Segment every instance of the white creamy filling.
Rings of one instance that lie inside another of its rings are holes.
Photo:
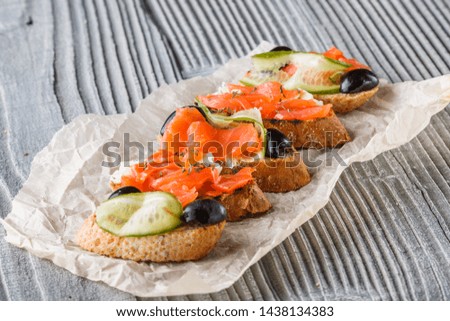
[[[110,178],[110,182],[115,185],[120,184],[123,176],[127,176],[131,174],[131,168],[129,167],[139,162],[135,161],[134,162],[130,162],[130,165],[130,166],[129,166],[125,166],[123,162],[120,164],[119,169],[114,172],[111,176]]]

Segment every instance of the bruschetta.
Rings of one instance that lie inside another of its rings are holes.
[[[270,81],[277,81],[283,84],[286,89],[303,89],[314,95],[315,99],[322,101],[326,104],[332,104],[335,113],[347,113],[363,105],[379,90],[379,79],[367,66],[352,58],[345,57],[343,52],[334,47],[323,53],[295,51],[287,47],[275,47],[271,51],[252,56],[252,67],[241,80],[241,83],[250,86],[255,86]]]
[[[267,81],[255,86],[251,86],[232,84],[227,84],[221,88],[220,93],[213,94],[197,97],[198,103],[205,106],[215,112],[231,114],[245,110],[256,108],[260,110],[263,120],[263,124],[266,129],[276,129],[283,133],[292,143],[294,148],[313,148],[336,147],[350,141],[350,135],[335,114],[331,104],[326,104],[317,100],[309,93],[302,89],[287,89],[278,81]]]
[[[237,169],[250,168],[257,184],[263,192],[286,192],[298,189],[310,182],[310,175],[299,153],[294,150],[291,141],[282,133],[276,129],[264,129],[259,109],[242,110],[230,115],[212,113],[205,107],[192,106],[185,108],[179,108],[170,115],[161,130],[161,142],[163,147],[176,155],[182,155],[182,161],[219,164],[223,173],[236,172]],[[277,182],[276,177],[280,177]]]
[[[196,260],[205,256],[213,249],[220,238],[225,225],[226,210],[220,202],[212,199],[199,200],[190,204],[183,210],[181,203],[171,194],[163,192],[154,192],[142,193],[134,191],[130,193],[120,193],[116,192],[117,196],[109,199],[101,204],[95,213],[87,218],[78,233],[77,238],[79,246],[86,250],[102,255],[136,261],[173,262]]]

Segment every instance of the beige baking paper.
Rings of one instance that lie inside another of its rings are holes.
[[[444,108],[450,102],[450,74],[425,81],[390,84],[383,83],[377,95],[364,107],[341,118],[354,140],[335,151],[334,158],[331,151],[308,152],[308,158],[322,165],[311,170],[314,175],[311,183],[298,191],[282,194],[268,194],[274,209],[262,217],[228,224],[218,245],[208,257],[197,262],[173,264],[148,264],[104,257],[81,250],[75,242],[75,236],[83,221],[110,192],[108,185],[109,176],[114,169],[100,166],[105,157],[101,149],[106,142],[123,142],[124,133],[129,133],[131,141],[146,143],[154,138],[169,113],[176,107],[192,103],[195,95],[213,92],[224,82],[236,82],[250,66],[250,59],[246,57],[231,61],[211,75],[204,77],[198,77],[171,85],[164,85],[143,100],[134,114],[110,116],[87,115],[81,116],[55,134],[49,145],[40,152],[33,161],[29,178],[14,200],[11,212],[2,223],[7,232],[6,241],[26,249],[36,256],[48,259],[75,274],[96,281],[101,281],[111,286],[141,297],[178,295],[213,292],[229,287],[254,263],[285,239],[298,227],[316,214],[328,201],[334,186],[343,170],[353,162],[366,161],[389,149],[395,148],[409,141],[427,126],[432,116]],[[254,52],[260,52],[272,48],[271,44],[263,43]]]

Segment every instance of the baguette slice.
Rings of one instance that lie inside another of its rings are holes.
[[[85,221],[77,236],[77,241],[80,247],[84,249],[98,254],[116,258],[128,259],[139,262],[141,261],[164,262],[176,262],[196,260],[205,257],[216,245],[221,236],[223,230],[225,226],[225,221],[211,225],[197,225],[199,226],[186,225],[175,229],[167,233],[157,235],[138,237],[119,237],[105,231],[98,226],[96,222],[96,215],[92,213]]]
[[[102,255],[136,261],[169,262],[176,262],[198,260],[205,256],[213,249],[220,238],[225,225],[225,221],[211,225],[186,225],[175,229],[167,233],[157,235],[138,237],[119,237],[101,229],[96,222],[96,217],[93,213],[85,221],[77,235],[77,243],[84,249]],[[231,194],[224,194],[217,198],[224,205],[228,214],[227,221],[238,221],[246,217],[260,215],[271,209],[272,205],[258,186],[254,183],[250,183]]]
[[[238,221],[248,217],[256,216],[264,213],[271,209],[272,205],[266,197],[258,185],[254,183],[250,183],[231,194],[223,194],[217,198],[224,206],[227,210],[228,218],[227,216],[227,221]]]
[[[263,192],[282,193],[296,190],[306,185],[311,181],[311,177],[299,153],[297,152],[283,158],[266,158],[254,164],[256,170],[253,174],[254,179]]]
[[[262,192],[275,193],[283,193],[296,190],[306,185],[311,181],[311,177],[306,166],[303,161],[299,152],[293,152],[289,155],[281,158],[265,158],[262,160],[243,164],[240,166],[249,166],[254,167],[253,177],[257,186]],[[239,165],[234,168],[223,168],[221,173],[226,174],[233,173],[241,168]]]
[[[280,131],[290,139],[295,148],[314,148],[337,147],[351,140],[351,138],[344,126],[333,111],[331,111],[328,117],[310,120],[300,121],[302,120],[285,120],[267,119],[263,120],[265,128],[274,128]]]
[[[320,100],[324,102],[324,104],[333,104],[333,110],[337,113],[347,113],[356,109],[360,107],[366,103],[369,99],[375,95],[379,88],[379,84],[378,86],[370,90],[357,93],[343,94],[345,93],[314,95],[314,99]]]

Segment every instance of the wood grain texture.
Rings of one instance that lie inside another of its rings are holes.
[[[372,66],[378,75],[391,81],[420,80],[450,72],[450,8],[446,0],[416,1],[345,1],[195,0],[68,1],[32,0],[12,1],[0,0],[0,192],[1,216],[5,217],[11,209],[11,202],[28,175],[33,156],[48,143],[55,132],[78,115],[86,113],[109,114],[133,112],[140,100],[162,84],[209,73],[232,57],[242,56],[263,40],[306,50],[322,51],[333,45]],[[398,149],[382,154],[372,161],[353,165],[343,173],[327,206],[280,245],[248,270],[232,287],[217,293],[155,299],[172,300],[268,300],[274,299],[303,300],[450,300],[450,111],[449,107],[432,118],[429,126],[415,139]],[[136,298],[101,284],[77,277],[45,260],[36,258],[4,242],[5,231],[0,227],[0,300],[132,300]]]

